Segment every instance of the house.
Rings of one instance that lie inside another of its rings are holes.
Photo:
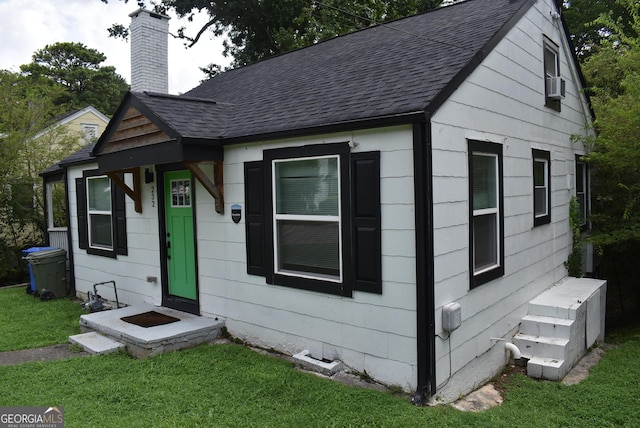
[[[65,197],[64,170],[57,165],[48,168],[40,174],[45,178],[45,199],[47,204],[46,211],[46,236],[47,244],[57,248],[62,248],[68,251],[68,231],[64,206]],[[56,129],[63,129],[66,135],[77,135],[84,150],[88,144],[93,148],[93,144],[106,128],[109,118],[92,106],[87,106],[81,109],[67,113],[59,117],[53,126],[38,134],[35,138],[41,138]]]
[[[224,320],[232,336],[292,355],[307,349],[313,358],[336,360],[379,381],[414,391],[416,402],[431,397],[453,400],[498,373],[512,356],[528,355],[531,375],[559,377],[603,332],[605,281],[569,278],[564,264],[571,249],[569,203],[577,195],[585,212],[589,207],[588,170],[579,158],[586,152],[571,136],[589,134],[592,115],[558,2],[550,0],[470,0],[356,32],[218,75],[180,97],[151,91],[128,93],[95,147],[62,163],[68,188],[74,287],[81,296],[94,282],[116,280],[121,303],[148,303]],[[164,26],[166,17],[140,10],[131,16]],[[565,330],[569,338],[540,344],[547,331]],[[553,349],[552,355],[538,355],[538,347]]]

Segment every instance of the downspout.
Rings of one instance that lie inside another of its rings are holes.
[[[423,404],[436,393],[435,376],[435,330],[433,240],[432,178],[432,161],[431,128],[430,116],[426,115],[424,122],[414,123],[413,128],[414,180],[416,243],[416,308],[417,330],[417,388],[411,402],[417,405]]]

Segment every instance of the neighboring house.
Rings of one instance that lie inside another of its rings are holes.
[[[24,223],[28,218],[30,222],[38,217],[38,213],[42,214],[41,206],[43,189],[39,184],[38,174],[43,167],[61,159],[91,141],[95,142],[108,123],[110,119],[91,106],[53,118],[48,126],[29,139],[22,142],[19,159],[13,165],[13,171],[6,178],[7,185],[5,190],[6,198],[4,202],[4,222],[0,233],[17,247],[32,245],[42,239],[41,228],[31,223]],[[57,183],[51,182],[45,187],[48,217],[45,230],[49,231],[44,237],[53,246],[68,249],[66,234],[66,199],[64,193],[64,183],[60,175]],[[57,167],[51,167],[47,171],[55,169],[61,174],[62,170]]]
[[[51,127],[37,135],[36,139],[50,131],[50,129],[62,126],[65,126],[68,133],[73,133],[80,135],[85,145],[96,140],[105,129],[110,119],[92,106],[87,106],[82,109],[67,113],[56,118],[56,123]]]
[[[48,245],[69,251],[68,242],[68,230],[64,206],[60,206],[60,202],[65,200],[64,170],[57,165],[55,165],[40,173],[45,178],[46,222],[46,239]],[[78,135],[82,145],[86,146],[94,143],[106,128],[110,119],[92,106],[87,106],[82,109],[68,113],[57,118],[56,123],[51,127],[37,135],[36,138],[43,137],[49,132],[60,127],[65,127],[65,133],[71,135]]]
[[[558,4],[551,0],[472,0],[363,30],[221,74],[181,96],[144,92],[129,92],[91,153],[87,149],[61,163],[68,188],[75,290],[83,295],[98,281],[116,280],[120,302],[161,305],[224,320],[230,333],[249,342],[291,354],[308,349],[315,358],[335,359],[378,380],[416,392],[416,399],[434,396],[451,401],[499,372],[510,356],[501,340],[512,341],[532,300],[566,278],[565,262],[570,252],[569,201],[576,194],[587,212],[589,204],[587,169],[578,158],[586,152],[571,136],[589,134],[592,115]]]

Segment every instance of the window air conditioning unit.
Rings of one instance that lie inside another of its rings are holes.
[[[555,100],[559,100],[565,97],[565,80],[559,77],[547,77],[546,79],[547,93],[547,97]]]

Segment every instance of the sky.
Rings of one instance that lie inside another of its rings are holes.
[[[126,4],[121,0],[111,0],[106,4],[99,0],[0,0],[0,14],[3,18],[3,22],[0,26],[0,68],[18,73],[20,65],[30,63],[34,52],[56,42],[79,42],[104,54],[108,58],[102,64],[116,67],[116,72],[130,83],[130,46],[128,41],[109,37],[107,29],[114,24],[121,24],[128,28],[130,21],[129,14],[138,9],[137,0],[130,0]],[[205,75],[198,69],[214,62],[226,67],[232,61],[222,56],[222,39],[205,34],[194,47],[186,49],[183,41],[169,37],[169,94],[181,94],[198,85]],[[200,14],[191,24],[174,16],[169,22],[170,32],[175,33],[180,26],[186,25],[188,34],[195,34],[197,29],[206,22],[207,14]]]

